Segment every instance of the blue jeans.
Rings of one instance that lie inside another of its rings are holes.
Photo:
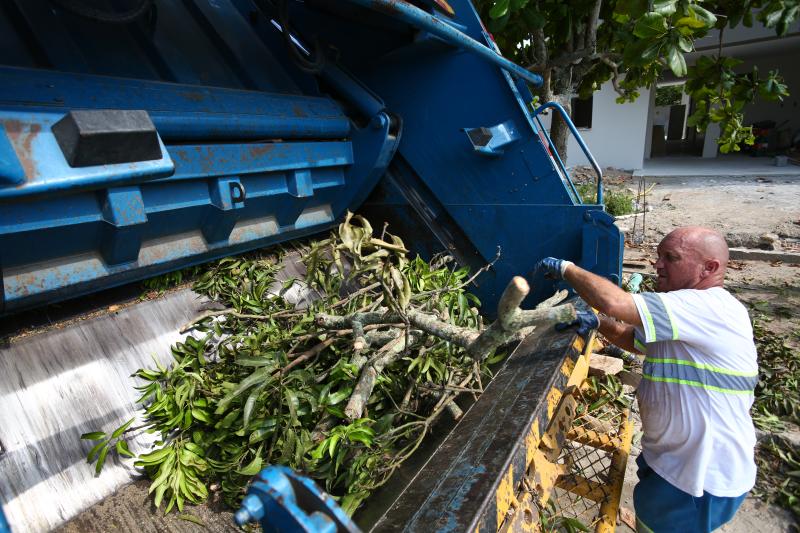
[[[637,533],[664,533],[668,532],[685,533],[705,533],[713,531],[727,522],[733,517],[747,494],[736,497],[717,497],[706,492],[700,497],[695,497],[671,485],[648,466],[641,454],[637,460],[639,482],[634,489],[634,503],[637,520]]]

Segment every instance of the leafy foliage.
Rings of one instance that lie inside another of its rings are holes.
[[[162,294],[167,290],[178,286],[185,282],[194,279],[200,272],[201,267],[196,266],[165,273],[161,275],[146,279],[141,282],[142,288],[146,291],[141,298],[146,298],[149,292],[154,291],[158,295]]]
[[[613,216],[620,216],[632,213],[634,212],[634,202],[633,196],[622,191],[617,191],[606,189],[604,192],[604,204],[607,212]],[[583,202],[588,203],[595,203],[597,198],[597,192],[596,185],[591,183],[583,183],[575,185]]]
[[[224,310],[208,313],[194,324],[197,333],[172,346],[173,364],[136,371],[144,414],[143,428],[160,436],[155,450],[137,457],[136,463],[153,480],[150,489],[157,507],[166,501],[166,511],[203,501],[216,491],[232,506],[241,498],[248,480],[268,464],[284,464],[316,478],[350,514],[414,452],[439,415],[446,410],[461,389],[479,389],[490,372],[485,365],[498,360],[502,354],[480,365],[447,340],[425,334],[415,336],[413,344],[379,374],[362,418],[349,420],[342,409],[352,394],[365,362],[381,352],[381,343],[370,344],[362,351],[354,350],[353,330],[325,330],[314,318],[319,312],[346,316],[388,305],[398,313],[411,307],[431,313],[454,325],[478,328],[477,299],[464,290],[468,270],[447,268],[449,258],[437,257],[431,264],[418,258],[408,260],[402,240],[386,232],[378,239],[366,219],[350,215],[335,233],[302,249],[298,259],[307,273],[303,279],[279,280],[281,257],[261,256],[226,258],[206,268],[194,285],[195,290],[227,306]],[[131,431],[132,419],[109,436],[95,431],[82,437],[98,442],[87,457],[99,473],[110,450],[128,456],[125,435]],[[400,337],[406,334],[406,324],[375,324],[366,335]],[[307,308],[290,303],[289,294],[304,292]]]
[[[800,425],[800,355],[790,343],[787,337],[771,334],[764,321],[757,318],[754,322],[754,333],[759,359],[760,374],[755,393],[756,397],[753,408],[754,419],[758,425],[778,418]]]
[[[749,73],[737,74],[734,68],[742,62],[734,58],[718,57],[700,57],[694,66],[689,69],[690,75],[686,85],[686,90],[695,101],[696,111],[688,118],[687,125],[703,130],[711,123],[719,123],[721,127],[719,142],[721,152],[739,151],[741,144],[753,145],[755,139],[751,127],[743,124],[743,110],[745,105],[751,102],[758,96],[767,101],[777,101],[788,95],[788,89],[776,71],[770,71],[767,77],[762,80],[756,67]]]
[[[774,333],[769,324],[772,315],[780,314],[780,308],[771,306],[767,301],[750,302],[754,334],[759,360],[759,382],[755,391],[755,399],[751,412],[756,426],[770,435],[758,446],[756,456],[758,474],[754,494],[763,499],[777,503],[788,509],[800,519],[800,458],[794,446],[779,436],[800,422],[800,353],[789,335]]]
[[[682,93],[683,95],[683,85],[667,85],[669,86],[658,87],[656,91],[655,102],[655,106],[668,106],[680,104]]]
[[[779,36],[785,35],[789,27],[800,15],[800,0],[583,0],[566,3],[558,0],[477,0],[476,6],[503,53],[510,58],[543,75],[545,82],[541,95],[543,100],[551,100],[555,94],[566,104],[575,92],[584,99],[610,79],[619,96],[618,102],[633,101],[639,96],[639,88],[653,86],[665,70],[669,70],[678,78],[687,77],[687,91],[700,104],[692,117],[692,125],[704,130],[710,123],[719,123],[721,131],[719,141],[721,152],[736,151],[742,143],[753,144],[752,131],[744,124],[742,107],[758,97],[773,101],[788,95],[786,87],[776,71],[761,79],[756,72],[744,74],[734,72],[736,59],[722,57],[704,58],[692,67],[687,66],[685,55],[694,51],[694,42],[714,29],[734,28],[739,25],[752,26],[755,22],[774,29]],[[554,120],[550,132],[560,152],[564,156],[566,130],[561,120]]]
[[[759,447],[759,452],[756,457],[759,474],[753,494],[766,500],[777,502],[794,513],[795,517],[800,519],[800,455],[797,449],[787,445],[778,440],[770,440]]]

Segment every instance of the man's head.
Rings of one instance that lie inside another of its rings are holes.
[[[657,291],[662,292],[684,289],[705,289],[723,285],[729,253],[727,243],[722,235],[711,229],[700,227],[682,227],[673,231],[662,240],[658,247],[658,259],[655,266],[658,275],[657,284]]]

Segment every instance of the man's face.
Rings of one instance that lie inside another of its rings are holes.
[[[659,293],[683,289],[692,288],[701,281],[702,263],[697,253],[686,248],[686,240],[682,235],[673,233],[667,236],[659,245],[657,250],[658,259],[654,266],[658,275],[656,289]]]

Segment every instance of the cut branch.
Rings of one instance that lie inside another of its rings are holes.
[[[516,340],[521,332],[527,335],[536,327],[574,321],[576,316],[574,307],[570,304],[554,306],[549,302],[556,302],[555,297],[543,302],[551,306],[528,310],[523,310],[518,307],[529,292],[529,287],[524,278],[517,276],[509,283],[500,300],[498,307],[498,319],[482,332],[459,326],[443,321],[439,317],[410,308],[406,312],[406,317],[409,323],[416,328],[466,349],[467,353],[477,361],[485,359],[497,348]],[[331,329],[343,329],[358,321],[363,325],[381,323],[395,323],[404,319],[398,315],[384,310],[366,313],[356,313],[349,316],[317,315],[316,321],[319,326]]]
[[[345,415],[351,420],[360,419],[380,373],[385,367],[396,360],[406,349],[407,339],[410,346],[419,338],[418,332],[403,333],[382,348],[379,357],[373,359],[362,371],[359,379],[344,410]]]

